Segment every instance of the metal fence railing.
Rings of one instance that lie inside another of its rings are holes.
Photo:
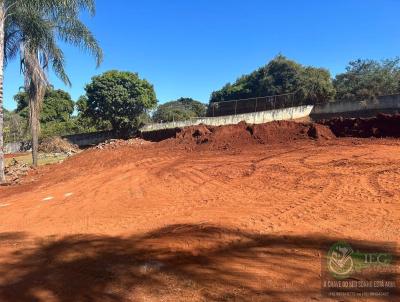
[[[296,93],[288,93],[286,94],[276,95],[272,96],[256,97],[252,98],[242,99],[223,101],[210,103],[207,115],[212,116],[237,115],[237,114],[254,112],[272,110],[286,108],[296,106],[300,106],[304,104],[301,98],[296,98]]]
[[[215,102],[211,102],[207,107],[206,117],[210,117],[225,116],[264,111],[300,106],[310,104],[296,92],[291,93],[277,95],[257,97],[242,99],[238,99]],[[165,123],[186,120],[194,120],[203,118],[204,116],[195,117],[187,116],[182,119],[182,112],[188,109],[186,105],[179,105],[175,104],[168,107],[167,120],[157,119],[157,123]]]

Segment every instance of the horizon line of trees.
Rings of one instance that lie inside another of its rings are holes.
[[[349,62],[344,72],[332,77],[328,69],[302,65],[279,54],[267,64],[248,74],[240,76],[234,83],[227,83],[219,90],[212,92],[209,104],[231,100],[244,99],[285,94],[290,93],[296,93],[296,98],[299,103],[305,102],[315,104],[319,104],[331,101],[339,101],[343,100],[358,101],[372,100],[381,95],[400,93],[400,57],[380,61],[367,59],[359,59]]]
[[[343,73],[338,74],[333,79],[328,69],[304,66],[279,54],[267,64],[248,74],[240,77],[232,84],[228,83],[220,89],[212,93],[208,105],[188,97],[184,97],[158,105],[153,85],[144,79],[140,79],[137,73],[113,70],[93,77],[91,82],[85,86],[85,93],[75,103],[67,92],[48,86],[44,94],[40,117],[41,137],[73,134],[106,130],[114,130],[124,137],[134,135],[144,123],[178,121],[211,115],[210,105],[229,100],[245,99],[296,92],[295,106],[304,103],[319,104],[331,101],[345,100],[356,101],[372,100],[380,95],[400,93],[400,58],[379,61],[358,59],[350,62]],[[14,98],[18,107],[13,111],[5,111],[5,141],[29,139],[29,96],[24,90],[17,93]]]

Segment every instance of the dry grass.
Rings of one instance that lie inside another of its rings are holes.
[[[41,153],[41,156],[39,156],[39,165],[45,165],[50,164],[57,163],[65,159],[68,156],[65,154],[49,154]],[[26,163],[30,165],[32,164],[32,155],[29,153],[22,153],[19,155],[15,154],[15,156],[8,158],[5,159],[5,165],[7,166],[11,163],[14,158],[18,161],[20,161]]]

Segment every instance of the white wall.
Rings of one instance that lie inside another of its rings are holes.
[[[311,113],[316,115],[321,114],[329,114],[349,112],[362,111],[368,110],[391,109],[400,109],[400,94],[395,95],[381,96],[375,100],[371,101],[340,101],[332,102],[321,105],[315,105]]]
[[[177,122],[161,123],[150,124],[146,125],[140,129],[142,132],[181,127],[203,124],[214,126],[226,125],[231,124],[236,124],[242,121],[249,123],[257,124],[279,120],[288,120],[301,118],[309,116],[309,115],[313,108],[313,105],[304,105],[306,106],[301,106],[265,111],[224,116],[200,118]]]

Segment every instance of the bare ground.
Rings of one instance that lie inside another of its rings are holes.
[[[301,140],[285,143],[253,145],[216,150],[176,148],[167,143],[152,144],[144,146],[123,146],[110,150],[87,150],[59,164],[42,167],[30,174],[22,185],[0,188],[0,301],[55,301],[68,302],[91,301],[358,301],[355,297],[340,300],[323,297],[320,291],[321,258],[332,243],[340,239],[360,240],[365,246],[379,246],[385,242],[399,243],[400,193],[400,141],[392,139]]]

